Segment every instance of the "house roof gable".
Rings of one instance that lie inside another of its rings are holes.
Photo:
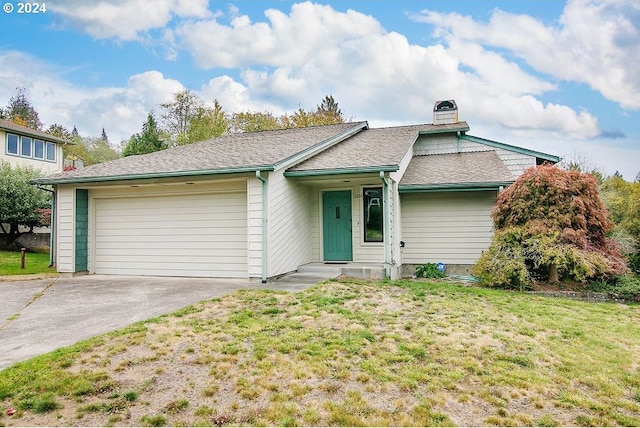
[[[290,176],[297,176],[384,171],[397,171],[401,160],[416,140],[419,134],[464,132],[469,129],[467,122],[459,122],[455,124],[441,125],[426,124],[367,129],[320,153],[288,169],[285,175]]]
[[[207,175],[229,173],[274,170],[277,164],[293,158],[298,154],[317,148],[343,134],[348,135],[366,127],[366,122],[356,122],[322,126],[235,134],[147,154],[131,156],[66,172],[36,180],[36,182],[52,184],[127,180],[136,179]]]

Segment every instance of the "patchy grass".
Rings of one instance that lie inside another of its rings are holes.
[[[55,268],[49,268],[50,257],[48,253],[42,253],[30,252],[25,254],[25,269],[21,269],[21,253],[18,251],[0,251],[0,276],[26,275],[27,274],[55,274],[56,272]]]
[[[57,351],[0,371],[0,425],[156,426],[291,425],[368,425],[475,426],[640,425],[640,306],[572,301],[442,283],[410,281],[387,282],[344,281],[324,283],[300,293],[283,293],[260,290],[244,290]],[[7,408],[18,409],[13,416],[6,416]]]

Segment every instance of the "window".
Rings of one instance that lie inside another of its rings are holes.
[[[50,162],[56,162],[56,155],[57,151],[56,144],[39,139],[7,133],[6,136],[6,153],[12,155],[49,161]]]
[[[44,159],[44,149],[45,145],[44,141],[35,139],[37,140],[34,140],[34,155],[33,153],[34,158],[40,159]]]
[[[18,141],[19,139],[17,135],[11,134],[7,134],[7,153],[10,154],[17,155],[19,154],[18,147]]]
[[[55,162],[56,160],[56,145],[53,143],[47,142],[46,145],[46,160]]]
[[[363,189],[364,241],[367,242],[383,242],[383,204],[382,187],[375,187],[373,188],[365,188]]]
[[[28,137],[22,136],[21,139],[21,144],[20,155],[24,157],[31,157],[32,149],[32,139]]]

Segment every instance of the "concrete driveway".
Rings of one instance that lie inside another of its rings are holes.
[[[241,289],[268,289],[290,291],[301,291],[326,278],[321,275],[307,275],[293,274],[263,285],[258,281],[225,279],[148,277],[91,275],[68,278],[55,278],[6,282],[0,282],[0,370],[16,362],[63,347],[93,336],[118,329],[133,323],[171,312],[199,301],[211,299]]]

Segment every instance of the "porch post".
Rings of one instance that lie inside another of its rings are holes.
[[[390,183],[385,175],[384,171],[379,171],[380,177],[383,184],[383,201],[384,207],[383,211],[384,219],[383,237],[384,247],[384,257],[385,277],[390,279],[391,275],[392,246],[391,237],[391,204]]]
[[[256,178],[261,181],[262,185],[262,282],[263,284],[267,282],[267,186],[266,179],[261,176],[261,171],[257,169],[256,174]]]

